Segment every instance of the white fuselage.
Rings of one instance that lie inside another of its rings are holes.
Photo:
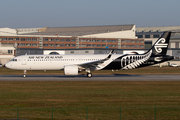
[[[69,65],[76,65],[89,63],[94,61],[98,61],[106,58],[107,56],[107,54],[100,55],[98,54],[96,55],[27,55],[19,56],[14,58],[5,65],[8,68],[18,70],[60,70],[64,69],[64,66]],[[120,54],[113,54],[110,59],[106,61],[97,67],[95,70],[99,70],[102,69],[112,62],[112,61],[121,56]]]

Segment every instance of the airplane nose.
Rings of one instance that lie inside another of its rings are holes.
[[[7,62],[5,65],[4,63],[4,67],[7,68],[8,68]]]

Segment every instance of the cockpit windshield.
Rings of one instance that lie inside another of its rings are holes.
[[[17,61],[17,59],[12,59],[9,61]]]

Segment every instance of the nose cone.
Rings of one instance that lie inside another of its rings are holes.
[[[7,68],[6,65],[7,67],[7,63],[3,65],[5,66],[3,67]]]
[[[4,66],[4,67],[9,68],[10,66],[9,62],[8,64],[7,62]]]

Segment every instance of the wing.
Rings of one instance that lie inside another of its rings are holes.
[[[80,64],[77,65],[82,69],[88,69],[86,68],[93,70],[97,67],[99,66],[97,65],[99,65],[110,59],[114,51],[115,50],[111,50],[111,51],[106,58],[105,58],[101,60],[91,62]]]

